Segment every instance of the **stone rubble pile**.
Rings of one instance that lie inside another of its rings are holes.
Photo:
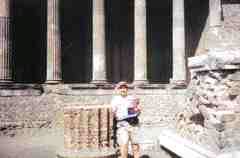
[[[240,126],[239,128],[240,120],[240,56],[239,51],[228,51],[230,52],[222,51],[214,51],[209,54],[193,57],[189,59],[189,65],[191,73],[191,81],[188,88],[188,101],[185,110],[177,115],[177,119],[176,126],[180,134],[185,137],[192,140],[192,141],[202,145],[210,150],[217,152],[221,152],[235,150],[240,147]]]

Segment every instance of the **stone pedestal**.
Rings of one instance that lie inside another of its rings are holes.
[[[240,126],[239,128],[240,120],[240,54],[240,50],[212,50],[207,54],[206,54],[189,58],[188,64],[191,74],[191,81],[188,87],[187,101],[184,108],[176,115],[176,125],[175,130],[177,134],[168,132],[162,132],[159,139],[161,145],[162,145],[183,158],[191,157],[202,158],[213,158],[218,157],[224,158],[237,157],[240,152],[239,148],[240,144]],[[175,145],[181,143],[181,147]]]
[[[222,153],[225,152],[234,151],[238,149],[240,145],[240,134],[239,136],[240,130],[239,126],[240,120],[240,53],[239,55],[240,50],[231,50],[213,51],[213,50],[208,54],[195,57],[189,58],[189,65],[191,73],[191,82],[190,86],[192,87],[193,93],[192,97],[190,99],[190,104],[194,110],[203,116],[203,124],[204,135],[209,137],[201,142],[205,147],[209,146],[211,150]]]
[[[112,147],[113,147],[113,141],[111,140],[112,132],[112,122],[113,118],[112,113],[109,106],[91,105],[78,106],[72,105],[74,106],[69,106],[64,108],[64,149],[57,154],[58,158],[109,158],[115,156],[115,152]]]

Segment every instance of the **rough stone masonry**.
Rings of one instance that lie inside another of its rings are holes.
[[[184,137],[200,145],[205,148],[218,154],[228,152],[239,150],[240,142],[239,136],[240,130],[239,126],[240,120],[240,70],[239,72],[240,64],[240,59],[239,50],[224,50],[220,51],[212,51],[211,53],[196,57],[189,58],[189,65],[191,72],[191,81],[189,88],[188,104],[183,112],[178,115],[178,119],[177,128],[179,133]]]

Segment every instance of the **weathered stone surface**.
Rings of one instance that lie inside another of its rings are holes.
[[[115,151],[116,150],[110,149],[106,149],[98,150],[94,149],[84,150],[75,151],[62,149],[63,150],[61,150],[57,152],[57,156],[55,157],[60,158],[116,158]]]
[[[219,6],[217,5],[215,10],[211,11],[210,16],[212,17],[208,17],[207,21],[207,25],[205,25],[205,28],[202,33],[202,37],[199,43],[199,46],[197,50],[196,49],[196,54],[200,54],[202,55],[209,52],[209,50],[226,50],[239,48],[240,38],[239,28],[240,22],[240,5],[238,2],[228,1],[224,1],[221,5],[221,11],[219,11]],[[212,0],[208,2],[220,2],[217,0]],[[212,18],[213,20],[212,22],[211,20]],[[213,22],[213,26],[211,23]],[[220,21],[220,26],[219,24]]]
[[[178,155],[179,157],[186,158],[214,158],[218,155],[217,154],[211,151],[207,150],[201,146],[194,143],[188,140],[183,138],[179,135],[171,131],[167,130],[161,132],[158,139],[159,139],[159,144],[167,148]]]
[[[239,53],[240,49],[235,49],[237,50],[219,50],[211,51],[210,53],[203,55],[189,58],[188,61],[188,65],[192,72],[193,71],[201,71],[225,69],[239,69],[240,59],[240,55]],[[227,52],[227,56],[226,54]]]
[[[222,10],[223,15],[222,28],[223,31],[221,32],[220,33],[221,40],[223,40],[224,46],[226,48],[239,48],[240,38],[240,29],[239,31],[240,23],[240,4],[238,3],[226,3],[222,5],[223,12]]]
[[[240,157],[240,152],[238,151],[232,151],[234,152],[229,152],[223,153],[217,156],[217,158],[236,158]]]
[[[189,66],[192,72],[191,81],[188,88],[190,93],[187,100],[187,107],[185,107],[185,113],[181,113],[178,116],[177,128],[179,133],[184,137],[189,139],[198,144],[203,146],[207,149],[219,153],[227,150],[230,151],[240,146],[238,124],[240,118],[238,114],[239,108],[239,100],[238,100],[240,93],[238,93],[239,85],[238,77],[239,71],[239,51],[212,51],[208,54],[197,57],[189,58]],[[197,115],[203,117],[199,122],[196,118]],[[201,128],[198,130],[195,128],[197,127]]]
[[[109,104],[108,106],[104,105],[81,105],[75,104],[73,105],[69,105],[64,108],[64,145],[65,149],[73,150],[90,149],[100,149],[110,147],[114,145],[111,138],[112,134],[113,116]]]
[[[112,131],[113,121],[113,117],[110,105],[80,105],[76,104],[68,105],[64,107],[64,149],[57,154],[57,158],[108,158],[115,157],[116,153],[113,148]]]
[[[40,96],[43,92],[43,87],[39,85],[29,84],[18,84],[8,83],[10,84],[3,83],[5,84],[0,84],[0,95],[1,97],[5,97],[22,96]]]
[[[73,89],[74,85],[61,84],[53,85],[44,84],[42,88],[42,93],[38,96],[18,96],[0,97],[0,105],[1,135],[21,135],[22,131],[26,134],[25,129],[34,129],[35,133],[42,128],[42,129],[53,128],[63,128],[63,118],[64,114],[62,108],[66,105],[74,103],[80,103],[85,105],[92,104],[104,105],[109,104],[114,93],[113,89],[95,88],[91,89],[85,88],[81,89]],[[130,94],[136,94],[140,99],[141,105],[143,110],[140,116],[140,120],[142,125],[141,129],[144,136],[141,141],[141,147],[145,150],[149,150],[155,147],[158,134],[163,128],[172,128],[176,119],[176,114],[184,108],[186,100],[185,97],[186,89],[171,89],[167,86],[164,88],[160,87],[154,88],[148,88],[130,89]]]

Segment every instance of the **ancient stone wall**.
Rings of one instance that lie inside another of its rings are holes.
[[[239,134],[240,132],[239,124],[240,118],[240,79],[239,62],[240,60],[239,51],[224,50],[226,51],[222,51],[212,52],[206,55],[195,57],[189,59],[189,65],[191,72],[191,81],[188,90],[187,104],[183,112],[178,113],[178,120],[176,126],[179,133],[184,137],[202,146],[207,149],[216,153],[237,150],[240,144]]]
[[[52,128],[63,129],[63,107],[71,104],[82,105],[96,104],[99,105],[109,105],[113,94],[113,89],[83,89],[85,88],[79,89],[71,88],[71,85],[62,85],[50,86],[43,85],[43,90],[35,89],[33,94],[32,92],[32,88],[28,89],[24,89],[22,94],[20,89],[11,90],[11,93],[2,93],[0,100],[0,123],[1,134],[12,136],[22,134],[23,130],[30,130],[34,129],[38,130]],[[156,143],[157,137],[162,128],[170,128],[173,124],[176,114],[184,108],[185,104],[185,97],[186,89],[181,89],[159,88],[157,89],[137,89],[135,92],[132,88],[129,93],[136,95],[140,98],[140,102],[143,110],[140,116],[140,120],[142,124],[143,138],[141,143],[146,145],[144,148],[148,149],[152,148]]]
[[[222,8],[223,10],[223,17],[222,26],[223,30],[220,34],[220,37],[228,47],[229,48],[234,47],[238,47],[239,49],[240,37],[240,32],[239,27],[240,29],[240,2],[236,3],[227,3],[223,4]],[[230,0],[229,2],[231,2]]]
[[[218,48],[225,49],[223,48],[232,49],[239,48],[240,36],[240,32],[239,28],[240,22],[240,2],[238,1],[233,1],[235,2],[229,1],[224,1],[222,4],[222,18],[221,25],[218,30],[218,31],[214,33],[218,35],[217,36],[213,35],[208,36],[209,32],[209,18],[207,19],[205,28],[201,34],[201,38],[198,44],[198,47],[195,53],[197,55],[205,54],[209,48],[211,48],[220,49]]]

